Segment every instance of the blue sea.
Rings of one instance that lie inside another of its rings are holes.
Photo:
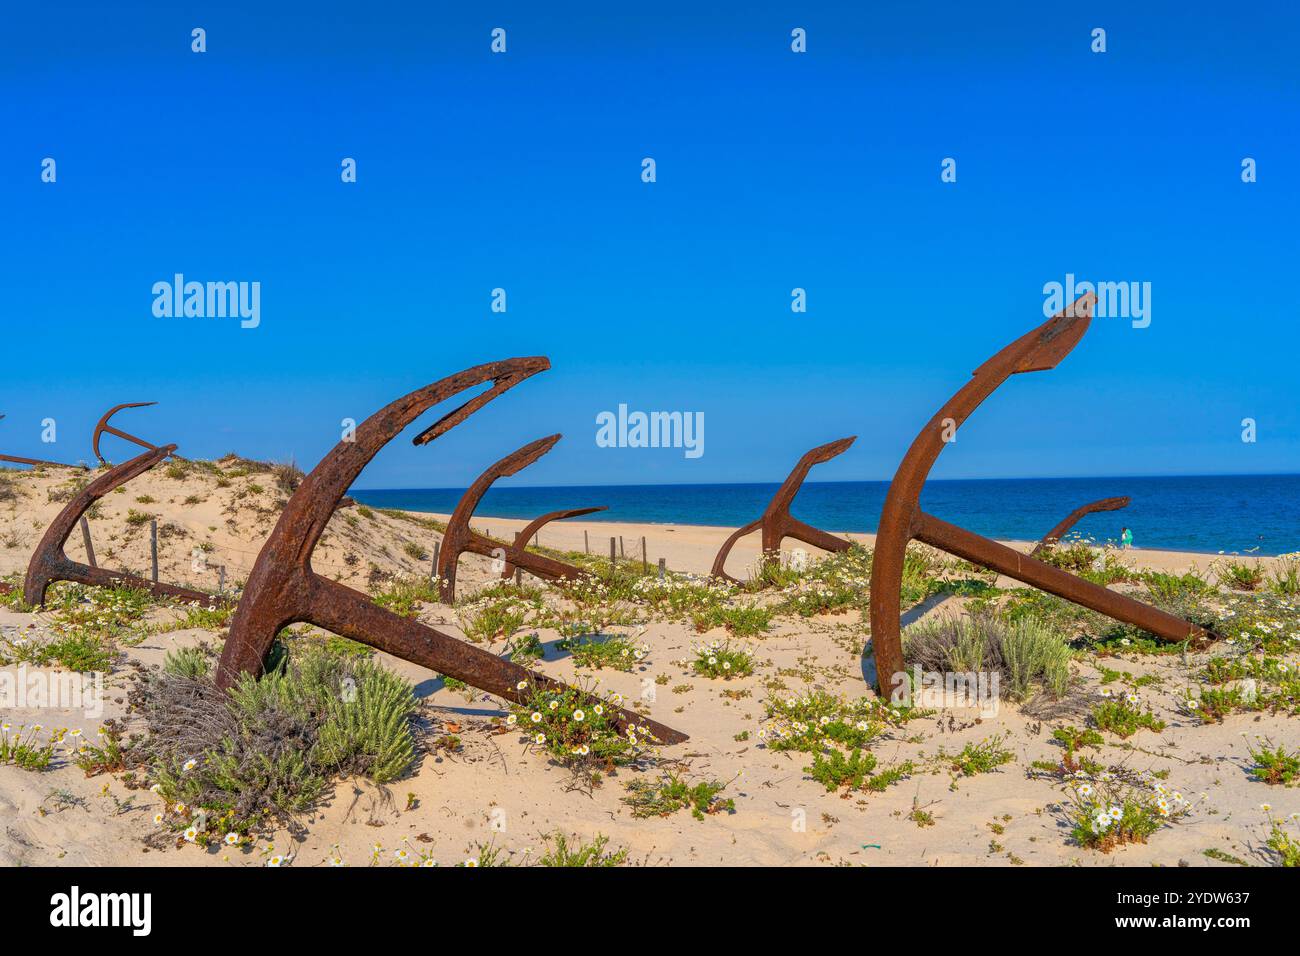
[[[929,480],[922,497],[922,507],[931,514],[988,537],[1007,540],[1036,540],[1078,506],[1101,498],[1128,495],[1134,500],[1122,511],[1087,515],[1075,530],[1098,541],[1116,540],[1123,526],[1133,529],[1133,547],[1173,550],[1272,555],[1300,550],[1300,475],[1238,476],[950,480]],[[607,505],[610,510],[575,520],[581,522],[610,521],[738,526],[761,515],[778,484],[747,484],[533,487],[492,487],[476,512],[477,516],[529,519],[560,508]],[[805,482],[791,511],[803,521],[830,531],[875,532],[888,482]],[[450,513],[464,489],[375,489],[350,492],[359,501],[370,506],[436,513]]]

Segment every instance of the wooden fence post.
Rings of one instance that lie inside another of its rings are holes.
[[[158,583],[159,579],[158,554],[158,532],[156,519],[151,519],[150,539],[151,553],[151,578],[154,583]]]
[[[80,524],[89,566],[93,567],[97,567],[93,546],[87,519],[84,515],[80,520]]]

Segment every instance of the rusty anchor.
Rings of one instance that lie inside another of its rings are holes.
[[[744,536],[761,528],[762,552],[765,560],[779,554],[784,537],[792,537],[825,551],[838,552],[851,548],[851,542],[813,527],[793,517],[788,510],[812,467],[830,460],[846,451],[857,438],[852,436],[818,446],[803,455],[773,497],[762,517],[738,529],[723,543],[714,560],[711,571],[712,576],[736,583],[741,583],[725,571],[725,562],[734,545]]]
[[[970,379],[934,416],[919,433],[900,464],[887,493],[878,528],[870,584],[871,641],[874,648],[878,691],[884,696],[906,681],[900,634],[900,590],[907,544],[915,539],[1171,641],[1204,640],[1215,636],[1187,621],[1076,576],[921,511],[919,494],[948,437],[1012,374],[1052,369],[1075,347],[1089,326],[1096,297],[1090,292],[1041,325],[1020,337],[978,367]]]
[[[513,475],[534,462],[550,451],[562,436],[555,434],[529,443],[498,461],[485,470],[463,494],[451,516],[443,536],[437,567],[442,602],[454,604],[457,566],[460,555],[465,551],[505,561],[509,574],[518,566],[546,580],[575,579],[586,573],[581,568],[548,557],[527,552],[524,546],[534,529],[531,524],[511,546],[471,530],[469,521],[485,493],[497,479]],[[571,512],[556,512],[536,520],[542,522],[604,509],[593,508]]]
[[[158,402],[136,402],[120,404],[109,409],[100,419],[96,425],[92,438],[92,446],[94,453],[102,465],[109,464],[100,452],[100,441],[102,436],[107,433],[123,439],[151,451],[156,451],[158,447],[150,442],[110,425],[109,421],[115,414],[124,409],[155,406]],[[178,460],[184,460],[181,456],[173,454],[172,457]]]
[[[339,442],[299,484],[259,554],[234,615],[217,671],[217,686],[229,689],[242,674],[261,674],[265,657],[278,633],[290,624],[305,622],[358,641],[514,702],[526,699],[516,685],[529,682],[548,689],[562,689],[564,685],[427,626],[375,605],[366,595],[314,573],[310,557],[340,499],[375,455],[424,411],[465,390],[491,381],[492,385],[437,421],[412,441],[426,445],[517,384],[550,367],[546,357],[530,357],[485,364],[451,375],[393,401],[357,426],[351,440]],[[663,743],[679,743],[686,735],[629,711],[618,711],[619,726],[643,725]]]
[[[1121,510],[1131,503],[1129,495],[1102,499],[1083,505],[1073,511],[1042,538],[1030,552],[1030,556],[1035,556],[1051,545],[1056,543],[1085,516],[1094,513]]]
[[[80,464],[69,464],[45,460],[0,454],[0,461],[29,465],[35,467],[49,467],[68,468],[85,470],[87,466]],[[0,419],[6,418],[4,414],[0,414]]]
[[[567,519],[607,510],[607,506],[595,506],[582,508],[559,510],[544,514],[532,520],[515,536],[514,548],[520,551],[526,549],[528,541],[544,526],[554,521]],[[516,566],[507,559],[500,578],[505,581],[515,574]]]
[[[155,595],[184,601],[208,603],[222,599],[204,592],[154,581],[133,574],[105,569],[73,561],[64,552],[67,539],[84,514],[95,502],[172,455],[177,445],[157,447],[111,469],[86,485],[64,507],[46,530],[29,563],[24,585],[24,601],[32,607],[43,606],[49,585],[60,580],[95,586],[110,587],[124,586],[148,591]]]

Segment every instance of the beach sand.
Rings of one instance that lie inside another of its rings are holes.
[[[664,819],[634,819],[621,800],[634,773],[623,770],[590,794],[565,789],[568,773],[525,747],[516,734],[489,733],[501,702],[478,691],[452,691],[426,669],[380,654],[379,659],[415,683],[429,737],[455,729],[462,751],[425,753],[412,774],[383,789],[365,781],[345,781],[294,833],[284,829],[258,841],[304,865],[318,865],[336,853],[351,865],[369,865],[375,843],[386,866],[396,851],[429,852],[445,866],[477,855],[479,844],[491,844],[524,863],[544,850],[543,835],[559,831],[588,840],[601,833],[638,863],[749,865],[1221,865],[1203,854],[1208,849],[1259,864],[1267,861],[1264,803],[1277,818],[1300,810],[1300,790],[1268,786],[1250,777],[1245,733],[1297,745],[1296,719],[1280,715],[1231,716],[1221,724],[1201,725],[1178,705],[1190,668],[1176,656],[1109,658],[1107,667],[1162,679],[1142,692],[1168,727],[1123,741],[1108,736],[1100,760],[1168,774],[1166,783],[1201,803],[1189,821],[1157,832],[1149,842],[1101,854],[1070,843],[1062,784],[1027,775],[1032,761],[1060,759],[1050,731],[1066,721],[1083,726],[1085,708],[1050,720],[1005,702],[992,717],[971,710],[944,710],[888,733],[872,747],[883,763],[932,761],[998,735],[1016,759],[990,773],[958,778],[943,769],[913,773],[882,793],[829,794],[805,772],[809,755],[771,751],[759,739],[769,678],[778,677],[790,697],[816,687],[857,698],[874,694],[862,676],[865,628],[856,612],[808,619],[781,617],[766,636],[745,640],[759,663],[755,676],[723,682],[693,676],[684,662],[697,642],[726,636],[721,630],[699,634],[685,624],[653,622],[639,634],[649,656],[633,673],[600,670],[601,686],[635,699],[651,688],[650,716],[690,734],[689,742],[663,751],[689,779],[724,780],[736,811],[696,820],[684,812]],[[159,798],[106,775],[89,778],[65,762],[40,774],[0,765],[0,863],[19,865],[263,865],[259,852],[160,845],[153,820]],[[236,478],[223,488],[201,474],[172,479],[156,469],[104,500],[90,523],[100,564],[142,570],[148,568],[148,525],[129,513],[153,515],[161,526],[161,579],[213,588],[222,564],[230,582],[243,581],[285,498],[265,474]],[[350,523],[347,508],[335,516],[317,554],[316,570],[362,588],[371,571],[427,576],[431,562],[406,554],[411,541],[432,552],[438,534],[395,516],[379,514]],[[705,573],[729,528],[596,522],[581,519],[549,525],[540,532],[544,547],[583,550],[585,529],[593,553],[608,554],[610,536],[622,536],[626,557],[640,557],[643,536],[650,566],[663,557],[671,571]],[[49,500],[68,476],[26,473],[12,479],[17,496],[0,502],[0,574],[20,572],[59,502]],[[173,648],[220,641],[219,635],[195,629],[153,634],[126,650],[126,665],[114,671],[103,718],[124,715],[127,674],[157,664]],[[1211,568],[1213,555],[1135,550],[1124,555],[1131,565],[1174,572]],[[81,728],[90,736],[99,722],[75,711],[7,711],[6,721]],[[563,680],[592,675],[552,648],[558,633],[543,629],[538,636],[549,649],[540,669]],[[494,577],[486,560],[468,555],[461,562],[459,590],[465,595]],[[419,619],[454,635],[463,635],[456,609],[428,605]],[[735,548],[727,568],[740,578],[759,555],[756,534]],[[0,625],[21,631],[48,620],[47,614],[0,610]],[[524,521],[486,517],[473,521],[478,530],[512,537]],[[932,599],[907,619],[961,611],[961,598]],[[1075,674],[1086,695],[1098,690],[1100,670],[1080,662]],[[933,816],[933,825],[920,825],[911,815],[916,807]],[[81,560],[80,535],[74,534],[67,553]],[[870,547],[873,535],[850,536]]]

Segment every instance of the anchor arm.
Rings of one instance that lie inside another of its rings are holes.
[[[1126,496],[1103,499],[1086,504],[1077,508],[1047,533],[1036,545],[1031,552],[1031,556],[1038,554],[1048,545],[1057,541],[1069,531],[1080,519],[1088,514],[1109,511],[1121,510],[1131,504],[1131,498]]]
[[[514,544],[515,549],[519,551],[526,551],[528,541],[544,526],[553,521],[562,520],[607,510],[609,506],[598,506],[554,511],[540,516],[532,520],[517,534]],[[507,559],[501,575],[502,580],[506,580],[514,574],[516,565]]]

